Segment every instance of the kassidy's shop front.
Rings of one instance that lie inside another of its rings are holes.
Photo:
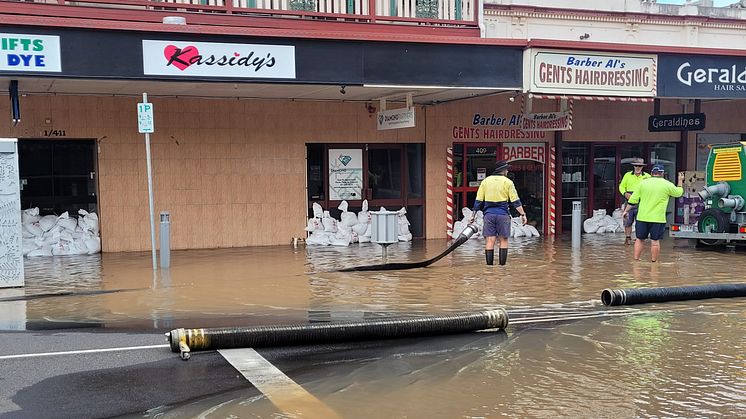
[[[43,214],[77,213],[80,208],[99,213],[103,251],[137,251],[151,248],[145,142],[137,127],[137,104],[145,91],[154,108],[155,130],[151,137],[155,213],[170,211],[172,249],[180,249],[285,244],[293,237],[304,237],[307,216],[314,201],[333,211],[344,195],[355,212],[367,198],[372,209],[382,204],[391,209],[406,207],[415,237],[445,237],[445,145],[453,142],[451,125],[470,126],[475,112],[470,110],[443,130],[435,129],[434,121],[467,98],[521,89],[521,47],[202,35],[176,32],[137,32],[56,28],[0,26],[0,83],[18,88],[0,107],[0,136],[19,138],[23,208],[39,207]],[[332,157],[350,149],[348,164],[359,165],[360,178],[352,185],[334,185]],[[477,112],[492,115],[492,104]]]

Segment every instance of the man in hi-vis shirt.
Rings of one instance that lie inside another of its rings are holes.
[[[484,224],[482,233],[486,240],[485,251],[487,265],[494,265],[494,249],[495,243],[499,238],[499,265],[506,265],[508,250],[508,239],[510,235],[511,217],[509,209],[511,205],[520,213],[522,224],[526,224],[527,218],[513,183],[507,176],[509,165],[506,160],[499,160],[492,175],[483,180],[479,187],[473,209],[474,213],[482,209],[484,216]],[[476,215],[471,215],[470,224],[474,219]]]
[[[679,172],[677,186],[664,178],[665,168],[661,165],[657,164],[651,169],[652,177],[641,181],[629,199],[630,204],[639,204],[639,208],[635,228],[636,240],[634,246],[634,259],[639,260],[644,247],[644,242],[649,236],[651,240],[651,262],[657,262],[660,251],[660,245],[659,241],[664,235],[666,224],[666,212],[670,197],[676,198],[682,196],[683,188],[684,172]]]

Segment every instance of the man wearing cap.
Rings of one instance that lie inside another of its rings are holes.
[[[520,215],[522,224],[526,224],[527,218],[512,180],[507,177],[509,166],[508,162],[504,160],[499,160],[492,175],[483,180],[479,187],[473,210],[474,214],[481,209],[484,214],[484,220],[483,235],[486,239],[485,252],[487,265],[494,265],[494,246],[499,237],[499,265],[506,265],[508,250],[508,239],[510,235],[511,219],[509,207],[512,205]],[[475,215],[471,215],[470,224],[474,219]]]
[[[642,180],[650,178],[650,174],[643,172],[645,164],[643,158],[633,158],[631,163],[634,169],[626,173],[621,180],[619,187],[619,191],[624,197],[627,202]],[[629,215],[623,218],[623,222],[625,234],[625,245],[631,244],[631,234],[632,226],[636,218],[638,209],[636,205],[632,205],[625,201],[622,209]]]
[[[655,164],[651,171],[652,177],[640,182],[636,189],[627,202],[634,204],[639,204],[635,229],[637,239],[634,245],[634,259],[639,261],[644,245],[644,241],[649,236],[651,240],[651,261],[656,262],[660,252],[660,240],[665,232],[666,220],[666,211],[670,197],[676,198],[683,195],[684,172],[679,172],[678,177],[678,187],[663,177],[665,171],[663,165]],[[625,216],[627,211],[625,208]]]

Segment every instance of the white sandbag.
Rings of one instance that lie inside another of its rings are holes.
[[[41,218],[39,215],[39,210],[38,206],[33,208],[30,208],[22,211],[22,224],[28,224],[38,222]]]
[[[329,233],[324,231],[314,231],[306,240],[307,245],[331,245],[331,237],[333,237],[333,233]]]
[[[585,233],[595,233],[599,228],[597,221],[592,218],[587,218],[583,223],[583,229]]]
[[[37,245],[34,238],[23,238],[22,241],[22,252],[24,256],[33,251],[38,249],[42,246]]]
[[[57,225],[63,229],[71,231],[75,231],[78,223],[77,219],[69,217],[67,210],[59,217],[57,221]]]
[[[314,218],[323,218],[323,210],[320,204],[316,203],[313,203],[312,206]]]
[[[411,233],[406,233],[408,234],[398,235],[398,240],[402,242],[408,242],[412,240],[413,236]]]
[[[369,238],[372,236],[372,224],[368,224],[365,233],[362,235]]]
[[[341,216],[339,217],[341,218],[340,225],[346,227],[350,228],[358,224],[358,219],[357,215],[351,212],[342,212]]]
[[[463,231],[467,225],[466,221],[457,221],[453,223],[452,237],[458,237]]]
[[[41,228],[38,222],[33,222],[35,223],[25,224],[23,226],[24,230],[25,230],[30,234],[35,237],[42,237],[45,231]]]
[[[306,228],[304,230],[309,232],[318,231],[323,231],[324,229],[323,223],[322,223],[321,219],[315,218],[310,218],[308,220]]]
[[[82,240],[87,250],[87,254],[93,254],[101,252],[101,242],[99,237],[90,236]]]
[[[371,238],[370,236],[366,236],[362,235],[358,237],[359,244],[360,243],[369,243],[371,242]]]
[[[409,228],[410,223],[406,217],[406,209],[407,208],[403,207],[397,212],[400,241],[407,241],[411,240],[411,236]],[[402,240],[401,237],[405,237],[409,236],[409,240]]]
[[[526,236],[526,232],[523,227],[524,226],[516,225],[515,225],[513,229],[513,237],[524,237]]]
[[[347,212],[349,203],[345,200],[343,200],[338,207],[338,209],[342,212]]]
[[[336,219],[332,218],[329,213],[329,211],[324,211],[324,217],[322,218],[322,222],[324,227],[324,231],[332,233],[336,233],[337,231],[337,227],[338,223]]]
[[[523,227],[526,232],[530,233],[532,237],[539,237],[540,235],[539,231],[532,225],[528,225],[528,224],[524,226]]]
[[[48,216],[43,216],[39,221],[39,225],[44,232],[46,232],[50,230],[56,225],[58,217],[57,217],[53,215],[46,215]]]
[[[23,226],[22,231],[22,238],[26,239],[28,238],[32,238],[36,237],[35,235],[30,232]]]
[[[44,246],[39,248],[35,250],[31,251],[27,254],[28,257],[47,256],[53,256],[50,245],[46,245]]]
[[[356,233],[356,234],[360,236],[365,235],[366,231],[368,231],[368,230],[370,226],[369,224],[364,224],[360,223],[362,224],[356,224],[352,227],[352,231]]]
[[[370,223],[371,221],[370,213],[368,209],[368,203],[367,199],[362,201],[362,209],[358,214],[358,223],[363,224]]]
[[[96,213],[89,213],[81,208],[78,212],[83,217],[78,220],[78,225],[84,230],[90,231],[98,236],[99,232],[99,221],[98,217]]]

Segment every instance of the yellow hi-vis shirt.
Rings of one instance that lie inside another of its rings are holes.
[[[473,208],[475,212],[481,209],[486,214],[488,213],[502,215],[510,215],[509,209],[510,203],[515,207],[522,206],[513,182],[505,176],[501,175],[491,175],[482,181],[477,192],[475,203]]]
[[[651,176],[649,173],[642,172],[640,176],[636,176],[633,171],[628,171],[623,177],[619,185],[619,191],[623,197],[626,192],[633,193],[637,188],[637,187],[642,180],[650,178]]]
[[[666,223],[666,211],[670,197],[676,198],[683,195],[683,188],[675,185],[669,181],[661,177],[651,177],[641,182],[628,201],[631,204],[639,204],[637,216],[637,220],[647,222],[662,223]]]

